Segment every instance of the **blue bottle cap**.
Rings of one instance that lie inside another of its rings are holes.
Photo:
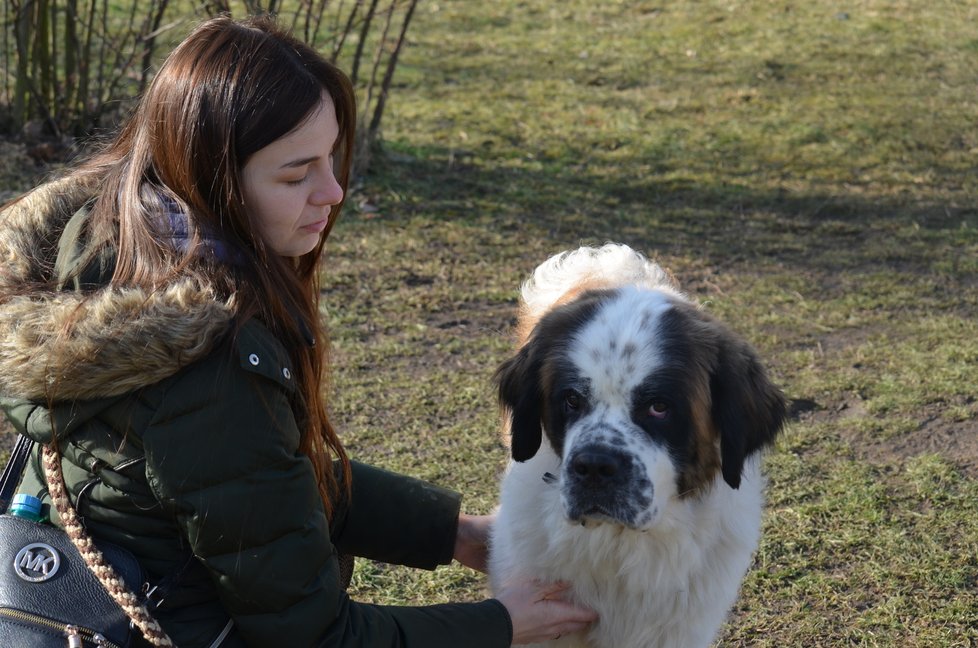
[[[41,518],[42,503],[40,499],[34,496],[27,494],[19,493],[14,496],[11,503],[10,510],[11,514],[24,517]]]

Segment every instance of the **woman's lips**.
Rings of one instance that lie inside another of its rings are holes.
[[[323,231],[326,227],[328,223],[328,219],[322,219],[322,220],[311,223],[310,224],[301,226],[300,229],[311,233],[318,233]]]

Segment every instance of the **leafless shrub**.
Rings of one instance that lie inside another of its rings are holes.
[[[418,0],[206,0],[195,8],[178,4],[181,0],[137,0],[121,5],[104,0],[5,0],[1,17],[5,27],[0,45],[3,66],[0,81],[0,131],[51,136],[56,139],[92,134],[94,130],[108,126],[146,86],[158,62],[158,54],[184,35],[195,20],[220,13],[236,16],[271,13],[298,35],[349,72],[357,88],[361,112],[356,155],[356,172],[362,174],[380,137],[380,127],[392,85],[394,74]]]

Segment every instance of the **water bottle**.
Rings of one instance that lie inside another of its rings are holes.
[[[9,510],[10,515],[37,522],[43,522],[42,504],[41,500],[34,496],[28,494],[18,493],[13,498]]]

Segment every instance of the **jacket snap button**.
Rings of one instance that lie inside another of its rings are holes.
[[[260,360],[258,356],[256,354],[252,353],[249,357],[249,361],[253,366],[257,366],[259,364]]]
[[[290,369],[286,367],[287,368],[283,368],[283,375],[286,380],[290,380],[292,375]]]

